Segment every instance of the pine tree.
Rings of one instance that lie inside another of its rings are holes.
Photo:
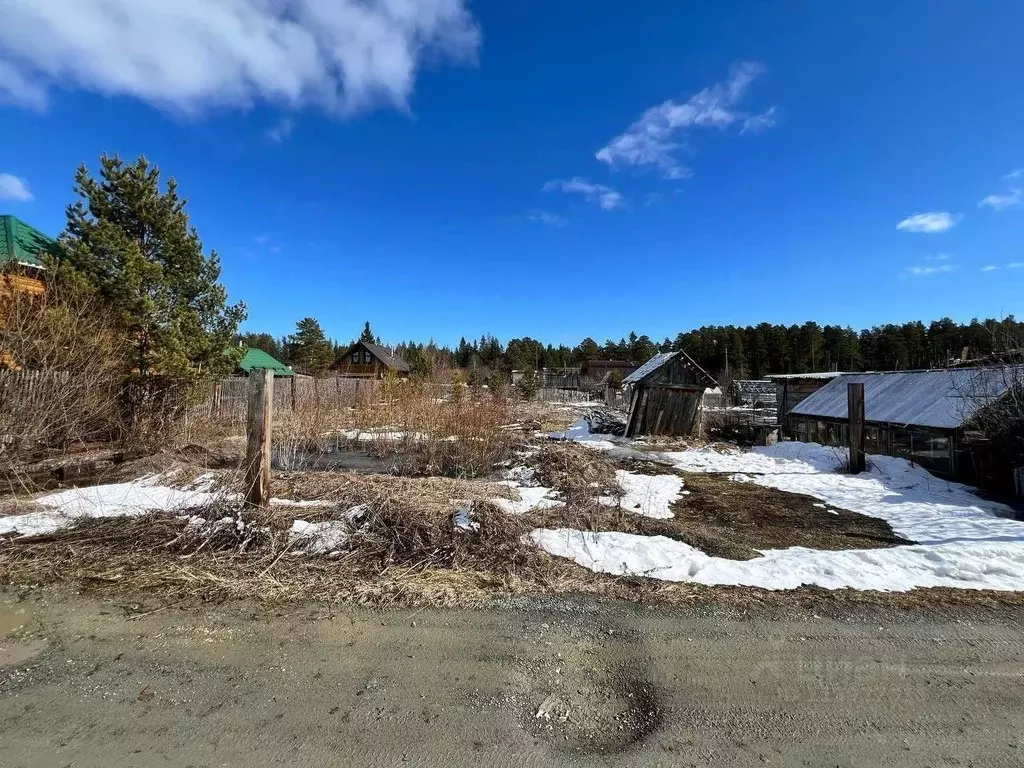
[[[297,322],[296,333],[289,337],[287,344],[289,362],[302,371],[311,375],[319,375],[326,371],[334,359],[334,347],[327,339],[322,328],[317,320],[311,317],[307,317]]]
[[[371,328],[370,322],[366,321],[364,328],[359,338],[360,342],[373,344],[379,341],[375,336]]]
[[[128,164],[118,157],[103,155],[100,159],[100,179],[93,178],[84,164],[76,172],[74,191],[81,198],[66,209],[67,227],[61,238],[66,254],[64,268],[72,271],[89,284],[109,308],[131,346],[131,368],[140,375],[194,376],[200,373],[228,373],[238,361],[232,342],[246,313],[245,304],[228,305],[225,287],[219,282],[221,267],[216,252],[204,253],[202,243],[185,210],[187,201],[179,196],[176,181],[171,177],[162,192],[159,169],[142,157]]]

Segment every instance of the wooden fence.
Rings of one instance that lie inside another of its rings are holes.
[[[378,392],[380,384],[379,380],[340,377],[320,378],[291,377],[275,379],[273,389],[273,405],[276,410],[299,410],[312,406],[320,406],[342,400],[355,402],[374,395]],[[248,379],[243,377],[231,377],[213,383],[207,399],[211,415],[216,416],[221,415],[244,414],[247,407]]]
[[[44,406],[51,402],[55,392],[67,385],[71,377],[70,372],[54,371],[0,371],[0,406],[5,411],[12,411],[27,408],[36,408]]]

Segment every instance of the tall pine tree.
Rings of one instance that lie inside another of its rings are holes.
[[[221,267],[216,252],[204,253],[203,245],[185,210],[187,201],[179,196],[176,181],[171,177],[162,191],[159,169],[140,156],[134,163],[125,163],[117,155],[100,157],[100,178],[93,178],[85,164],[78,169],[73,189],[80,199],[67,208],[67,228],[60,238],[66,252],[65,266],[82,277],[108,306],[131,346],[131,369],[143,376],[158,374],[182,377],[230,372],[236,363],[232,342],[246,313],[245,304],[228,305],[225,287],[219,282]]]

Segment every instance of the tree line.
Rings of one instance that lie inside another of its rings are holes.
[[[1004,319],[975,319],[963,324],[946,317],[926,324],[920,321],[876,326],[862,330],[813,322],[789,325],[765,323],[748,326],[704,326],[656,341],[633,332],[617,341],[609,339],[602,344],[588,337],[575,347],[547,344],[529,337],[514,338],[505,343],[489,333],[469,341],[464,336],[454,348],[433,342],[402,341],[391,350],[409,363],[414,373],[428,375],[440,369],[462,369],[473,375],[489,376],[493,372],[583,367],[591,360],[620,360],[640,364],[659,352],[684,351],[713,376],[736,378],[760,378],[768,374],[830,371],[899,370],[944,367],[968,359],[981,359],[1001,355],[1024,345],[1024,325],[1011,316]],[[307,317],[298,323],[295,334],[278,339],[267,333],[248,333],[238,337],[243,344],[259,348],[296,368],[315,374],[324,371],[352,345],[329,341],[317,320]],[[367,321],[359,340],[380,343]]]

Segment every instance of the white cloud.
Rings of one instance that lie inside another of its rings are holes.
[[[1024,168],[1020,168],[1012,171],[1003,176],[1003,180],[1012,180],[1020,178],[1024,178]]]
[[[981,272],[991,272],[996,271],[1001,269],[1001,267],[997,265],[988,265],[981,268]]]
[[[1024,268],[1024,262],[1013,262],[1006,265],[1006,269],[1011,269]]]
[[[744,132],[754,132],[768,128],[775,123],[775,107],[757,116],[737,109],[738,104],[755,78],[763,72],[763,67],[758,63],[745,62],[734,65],[727,82],[711,85],[683,102],[669,100],[649,109],[624,132],[596,153],[596,158],[614,168],[626,166],[652,166],[660,168],[666,178],[675,179],[688,177],[691,173],[676,157],[676,152],[686,146],[686,131],[696,128],[725,128],[740,121]]]
[[[913,266],[906,268],[904,274],[908,276],[929,276],[942,273],[954,272],[957,268],[956,266],[948,263],[943,263],[933,266]]]
[[[23,179],[8,173],[0,173],[0,200],[9,200],[19,202],[27,202],[33,200],[33,195],[27,182]]]
[[[528,221],[544,224],[548,226],[559,228],[566,226],[568,223],[565,218],[556,214],[545,211],[536,211],[531,213],[527,217]]]
[[[952,260],[952,258],[949,254],[943,253],[936,254],[925,256],[925,261],[942,262],[948,262]]]
[[[897,224],[896,228],[902,231],[918,233],[937,233],[949,230],[959,222],[961,216],[952,214],[948,212],[929,212],[911,215]]]
[[[581,194],[587,201],[598,205],[604,210],[612,210],[623,207],[625,203],[623,195],[617,191],[604,185],[591,182],[583,178],[578,177],[565,181],[551,181],[544,185],[542,192],[559,191],[572,194]]]
[[[996,211],[1001,211],[1013,207],[1024,204],[1024,195],[1021,190],[1016,188],[1010,190],[1008,194],[1002,195],[995,194],[987,196],[978,203],[979,207],[989,207]]]
[[[0,99],[36,108],[45,106],[51,88],[79,88],[104,94],[131,96],[163,108],[194,114],[211,107],[247,107],[259,101],[293,108],[311,105],[345,115],[386,104],[405,110],[423,60],[473,61],[480,43],[479,29],[463,0],[34,0],[5,4],[0,33]]]
[[[265,132],[264,136],[269,141],[276,144],[280,144],[287,140],[294,130],[295,126],[295,121],[289,117],[284,117]]]

